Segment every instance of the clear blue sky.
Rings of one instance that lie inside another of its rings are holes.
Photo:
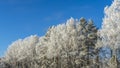
[[[36,34],[39,36],[40,36],[44,35],[47,30],[49,26],[56,25],[64,22],[71,17],[76,18],[85,17],[86,19],[90,19],[90,18],[94,20],[95,25],[100,28],[101,27],[102,19],[104,15],[104,13],[103,11],[105,6],[111,4],[112,0],[0,0],[0,56],[2,56],[6,50],[9,45],[16,40],[20,38],[24,38],[28,36]]]

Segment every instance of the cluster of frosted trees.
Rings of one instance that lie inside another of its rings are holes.
[[[55,26],[50,27],[47,32],[45,36],[39,37],[35,35],[28,37],[24,39],[20,39],[14,42],[9,46],[7,51],[6,52],[4,59],[4,61],[8,67],[9,68],[74,68],[87,67],[91,64],[93,64],[97,61],[94,60],[95,54],[95,44],[97,41],[97,29],[94,25],[92,20],[87,21],[83,18],[82,18],[79,20],[75,20],[72,18],[71,18],[64,24],[62,24]]]
[[[111,6],[109,8],[108,5],[105,9],[105,15],[103,19],[103,21],[102,28],[99,30],[97,29],[92,20],[88,20],[88,21],[83,18],[79,19],[81,20],[76,20],[72,18],[68,19],[66,23],[55,26],[50,27],[44,36],[40,37],[33,35],[24,39],[20,39],[12,43],[8,48],[3,59],[0,61],[0,64],[2,60],[2,62],[6,68],[120,68],[120,0],[114,0]]]

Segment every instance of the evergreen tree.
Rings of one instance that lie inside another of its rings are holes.
[[[94,26],[93,21],[91,20],[88,21],[88,24],[87,21],[83,18],[80,19],[80,25],[82,28],[80,32],[82,34],[80,36],[81,37],[81,50],[80,53],[82,53],[81,55],[82,55],[82,57],[84,57],[84,61],[87,61],[85,62],[85,65],[90,65],[92,57],[95,56],[95,53],[94,52],[95,52],[95,45],[97,41],[96,40],[97,40],[97,31],[98,29]],[[82,37],[81,37],[82,36]]]

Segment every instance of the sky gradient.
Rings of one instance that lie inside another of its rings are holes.
[[[50,26],[59,24],[67,22],[65,21],[71,17],[72,17],[76,19],[77,18],[83,17],[87,19],[92,19],[97,27],[99,28],[101,27],[102,19],[104,16],[104,8],[106,5],[110,5],[112,2],[112,0],[0,0],[0,56],[4,56],[3,55],[9,45],[13,42],[18,39],[22,39],[28,36],[37,34],[36,35],[40,36],[44,35],[47,30],[49,27]]]

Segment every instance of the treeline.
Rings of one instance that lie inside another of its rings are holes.
[[[28,37],[24,39],[20,39],[12,43],[8,48],[4,57],[1,61],[1,68],[2,68],[2,66],[6,68],[108,68],[106,67],[113,68],[119,68],[118,65],[119,63],[116,56],[110,57],[106,56],[108,55],[112,55],[113,54],[109,54],[111,50],[112,52],[111,48],[109,52],[109,50],[107,47],[102,47],[101,46],[100,42],[102,41],[99,35],[97,27],[95,26],[92,20],[88,20],[87,22],[84,18],[82,18],[79,20],[75,20],[72,18],[71,18],[64,24],[58,24],[60,25],[50,27],[46,33],[45,36],[39,37],[35,35]],[[106,52],[101,52],[105,50],[104,49],[108,51],[108,54],[103,54]]]
[[[78,68],[86,66],[86,67],[94,63],[90,61],[94,61],[95,63],[93,56],[94,58],[96,54],[95,49],[95,45],[97,41],[97,29],[94,25],[92,20],[89,20],[88,22],[83,18],[80,19],[80,21],[76,20],[75,20],[72,18],[71,18],[64,24],[62,24],[55,26],[50,27],[47,32],[45,36],[39,38],[39,37],[35,35],[33,36],[28,37],[24,39],[20,39],[12,43],[9,47],[6,53],[3,61],[7,64],[8,68]]]

